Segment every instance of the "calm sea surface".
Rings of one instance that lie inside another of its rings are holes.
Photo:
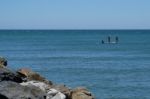
[[[9,63],[9,67],[15,70],[23,67],[27,67],[31,68],[35,71],[40,73],[48,79],[53,81],[56,83],[63,83],[71,87],[81,86],[85,86],[92,91],[97,99],[150,99],[150,30],[66,30],[33,30],[35,31],[27,30],[10,30],[8,31],[4,30],[0,30],[0,56],[6,57]],[[119,44],[101,44],[101,40],[106,41],[110,34],[112,42],[116,35],[119,37]]]

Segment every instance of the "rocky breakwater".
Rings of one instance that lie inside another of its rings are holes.
[[[12,71],[11,69],[7,68],[7,61],[5,58],[1,57],[0,58],[0,99],[94,99],[93,95],[89,92],[86,88],[80,87],[73,89],[70,88],[64,85],[62,85],[56,84],[51,81],[50,81],[43,77],[39,74],[29,69],[24,68],[16,71]]]

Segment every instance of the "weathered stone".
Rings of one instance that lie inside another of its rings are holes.
[[[51,87],[59,91],[64,94],[67,98],[68,99],[69,99],[69,98],[71,94],[71,90],[67,87],[64,85],[54,85]]]
[[[35,72],[33,72],[33,71],[29,69],[24,68],[17,71],[17,72],[20,76],[24,78],[28,81],[34,81],[32,80],[43,82],[47,84],[52,85],[52,83],[53,82],[49,81],[43,77],[39,74]]]
[[[5,96],[0,94],[0,99],[7,99],[9,98]]]
[[[62,93],[58,91],[55,89],[50,89],[47,93],[47,99],[66,99],[66,96]]]
[[[15,72],[13,72],[7,68],[0,68],[0,81],[12,81],[20,83],[22,82],[22,79],[20,77],[19,78]]]
[[[66,96],[63,94],[59,92],[51,99],[66,99]]]
[[[23,86],[31,87],[34,86],[40,89],[44,92],[47,93],[46,96],[47,98],[45,99],[65,99],[66,97],[64,94],[59,91],[55,90],[57,89],[52,89],[51,86],[46,84],[42,82],[36,81],[30,81],[21,83],[19,83]]]
[[[42,91],[47,92],[47,89],[48,91],[51,87],[51,86],[46,84],[42,82],[36,81],[30,81],[26,82],[20,83],[22,86],[29,86],[27,87],[33,86],[37,87],[42,90]]]
[[[0,68],[6,67],[7,65],[7,60],[5,58],[1,57],[0,58]]]
[[[79,87],[77,88],[73,90],[72,89],[71,95],[72,99],[94,99],[94,98],[90,92],[85,88],[81,87]]]
[[[33,86],[28,87],[24,86],[22,86],[19,84],[14,82],[8,81],[2,81],[4,82],[0,82],[0,92],[1,96],[6,97],[3,99],[46,99],[46,96],[44,92],[38,88]]]

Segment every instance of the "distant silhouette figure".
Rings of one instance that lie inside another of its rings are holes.
[[[110,43],[110,36],[108,36],[108,43]]]
[[[104,40],[103,39],[101,43],[104,44]]]
[[[118,43],[119,39],[116,35],[116,39],[115,37],[116,40],[116,43]]]

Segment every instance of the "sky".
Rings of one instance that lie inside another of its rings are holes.
[[[150,0],[0,0],[0,29],[150,29]]]

